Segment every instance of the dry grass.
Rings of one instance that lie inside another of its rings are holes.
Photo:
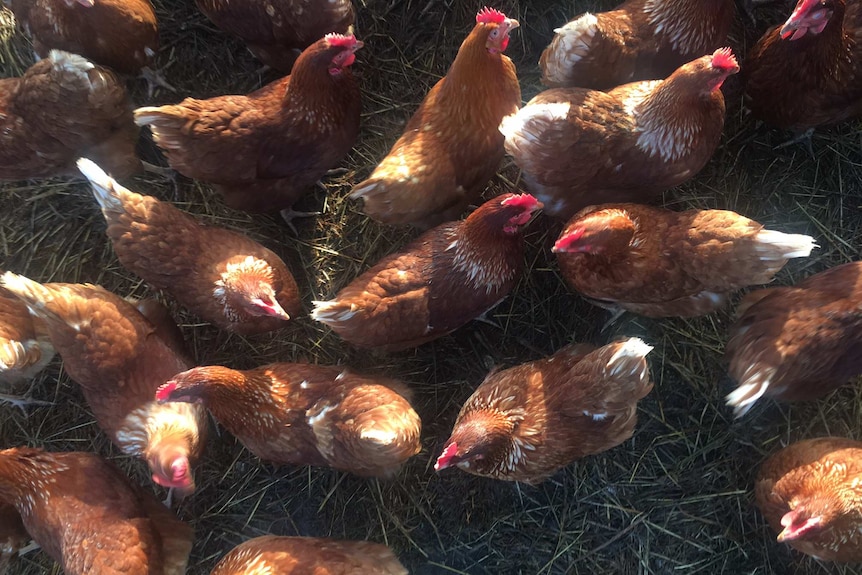
[[[278,360],[306,359],[323,363],[340,363],[405,379],[416,391],[416,406],[424,422],[424,449],[393,482],[369,481],[323,469],[276,467],[260,463],[227,434],[213,435],[197,472],[199,492],[178,505],[179,516],[193,524],[197,533],[190,573],[207,573],[222,554],[244,539],[269,532],[373,540],[388,543],[414,574],[707,573],[850,573],[854,570],[818,563],[780,546],[751,503],[753,471],[764,457],[789,441],[828,433],[861,438],[862,390],[848,385],[820,402],[792,406],[763,402],[743,422],[734,422],[722,399],[731,387],[721,358],[731,311],[696,320],[651,320],[628,315],[601,334],[606,315],[565,290],[547,248],[557,230],[539,220],[528,235],[530,273],[492,315],[500,327],[475,322],[451,336],[409,352],[381,358],[345,347],[336,336],[304,317],[280,334],[246,339],[217,332],[172,306],[199,361],[243,367]],[[363,86],[365,111],[361,139],[345,165],[348,172],[327,182],[328,193],[311,193],[297,209],[323,209],[323,216],[300,223],[298,238],[277,220],[228,211],[205,185],[180,178],[176,186],[146,175],[128,182],[132,188],[174,201],[216,223],[246,231],[280,253],[297,273],[305,301],[328,297],[384,254],[399,248],[413,233],[381,227],[358,214],[345,195],[385,153],[424,94],[447,69],[481,2],[453,0],[359,0],[358,36],[366,42],[355,67]],[[492,365],[509,365],[538,357],[575,340],[602,344],[619,335],[640,335],[656,347],[650,358],[656,387],[642,403],[635,437],[614,450],[574,464],[536,488],[480,479],[458,472],[435,475],[431,465],[462,403]],[[731,208],[785,231],[812,233],[821,247],[809,260],[792,262],[777,280],[786,284],[841,262],[859,259],[862,242],[862,156],[856,123],[821,131],[814,138],[814,158],[802,147],[771,149],[788,135],[759,129],[741,112],[739,90],[729,81],[727,135],[715,158],[695,181],[666,194],[668,206]],[[97,282],[123,295],[147,296],[149,290],[119,265],[104,235],[104,224],[86,186],[79,182],[53,181],[7,183],[0,188],[0,266],[41,280]],[[162,0],[158,5],[163,37],[162,63],[168,80],[185,94],[199,96],[248,91],[271,79],[242,47],[213,28],[188,0]],[[122,456],[97,429],[79,392],[56,360],[33,385],[32,396],[54,402],[50,407],[31,408],[27,417],[12,409],[2,408],[2,445],[31,444],[54,450],[95,450],[117,461],[141,483],[150,484],[144,463]],[[579,10],[611,7],[615,1],[505,0],[501,8],[523,22],[508,51],[517,62],[526,99],[539,90],[536,62],[554,27]],[[0,33],[0,64],[6,76],[19,74],[30,61],[25,39]],[[52,563],[43,553],[31,553],[14,564],[14,573],[49,573]],[[492,184],[493,193],[515,188],[519,173],[508,164]],[[730,40],[738,52],[759,33],[738,24]],[[147,104],[141,82],[133,82],[136,103]],[[763,9],[758,16],[776,21],[782,9]],[[141,151],[151,162],[160,160],[149,142]],[[175,102],[175,94],[157,93],[155,103]]]

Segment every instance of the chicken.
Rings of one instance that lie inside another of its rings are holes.
[[[831,124],[862,115],[862,2],[851,2],[846,5],[844,0],[799,0],[792,14],[783,26],[773,28],[763,36],[749,52],[743,66],[743,77],[748,106],[756,117],[777,128],[791,130],[802,136],[809,135],[816,127]]]
[[[725,305],[730,294],[749,285],[768,283],[790,258],[807,257],[815,244],[810,236],[765,230],[761,224],[730,211],[694,209],[680,212],[634,204],[611,204],[586,208],[577,214],[567,225],[554,246],[563,278],[571,288],[603,307],[619,308],[652,317],[687,317],[707,314]]]
[[[582,457],[602,452],[620,444],[632,436],[637,419],[636,404],[652,390],[646,358],[652,348],[639,339],[631,338],[596,349],[588,344],[570,344],[548,358],[523,364],[501,371],[494,370],[467,400],[458,415],[453,431],[435,465],[437,471],[455,466],[471,474],[512,481],[539,483],[563,467]]]
[[[738,388],[727,396],[727,403],[732,406],[736,417],[745,414],[759,398],[764,396],[790,401],[814,399],[825,395],[862,372],[862,262],[851,262],[820,272],[791,287],[768,288],[749,293],[739,304],[736,323],[731,327],[725,355],[729,363],[729,373],[738,383]]]
[[[32,378],[42,370],[54,356],[55,352],[43,322],[31,316],[26,306],[11,293],[0,287],[0,384],[13,385],[20,381]]]
[[[5,575],[9,564],[27,544],[31,539],[24,526],[20,515],[14,506],[6,502],[0,501],[0,575]]]
[[[77,165],[90,182],[108,224],[107,232],[119,260],[126,268],[157,288],[168,291],[183,305],[205,320],[223,329],[242,334],[262,333],[284,327],[288,319],[301,313],[301,304],[297,284],[283,261],[274,253],[248,237],[230,230],[205,225],[168,203],[132,192],[120,185],[90,160],[81,159]]]
[[[244,371],[218,366],[198,367],[176,375],[156,391],[156,399],[163,402],[181,401],[204,404],[218,420],[252,452],[263,460],[281,464],[326,466],[364,476],[388,477],[395,474],[403,462],[420,451],[420,419],[409,403],[410,392],[405,385],[395,380],[359,376],[341,368],[307,364],[275,363]]]
[[[150,82],[151,90],[154,83],[173,90],[152,69],[159,44],[156,14],[150,0],[4,0],[9,2],[19,24],[30,35],[36,55],[46,57],[52,48],[80,55],[89,60],[123,74],[142,74]]]
[[[306,537],[282,537],[269,535],[252,539],[240,544],[223,557],[212,571],[210,575],[251,575],[255,573],[277,573],[281,575],[367,575],[407,575],[408,571],[404,568],[389,548],[383,545],[366,541],[351,541]]]
[[[685,63],[706,53],[712,52],[724,44],[734,17],[734,0],[627,0],[612,10],[594,14],[587,12],[555,30],[555,37],[541,55],[542,83],[551,87],[577,87],[604,90],[635,81],[665,78]]]
[[[274,82],[246,96],[230,95],[204,100],[187,98],[178,105],[140,108],[135,111],[135,121],[140,125],[150,125],[154,139],[166,155],[171,167],[184,175],[214,184],[230,207],[249,211],[260,212],[283,210],[286,218],[294,202],[312,185],[346,156],[358,136],[361,107],[359,87],[349,68],[355,60],[355,52],[364,45],[351,35],[328,34],[307,48],[296,62],[291,75]]]
[[[192,543],[192,529],[157,500],[153,494],[132,483],[117,467],[94,454],[79,452],[55,453],[23,447],[0,450],[0,498],[14,505],[32,537],[62,568],[67,575],[97,574],[102,575],[184,575]]]
[[[31,66],[21,78],[0,79],[0,179],[10,180],[76,174],[75,161],[82,153],[91,157],[121,178],[142,169],[135,152],[139,129],[133,124],[131,104],[123,85],[113,73],[90,62],[79,56],[52,49],[47,58]]]
[[[497,305],[515,286],[523,270],[523,228],[542,205],[529,195],[506,194],[489,200],[462,221],[444,223],[424,233],[400,251],[384,258],[341,290],[332,301],[315,301],[311,317],[328,325],[345,340],[358,347],[395,351],[417,346],[450,333]]]
[[[363,211],[376,220],[389,224],[413,224],[425,228],[457,218],[469,204],[476,201],[497,170],[504,155],[503,140],[497,129],[503,117],[515,112],[521,104],[520,88],[512,61],[503,54],[509,44],[509,33],[520,25],[497,10],[484,8],[477,14],[475,27],[463,42],[446,76],[436,83],[406,126],[404,132],[369,178],[354,187],[350,197],[363,200]]]
[[[253,0],[242,2],[229,2],[218,0],[196,0],[197,6],[217,27],[243,40],[253,54],[267,65],[288,74],[301,51],[328,33],[350,34],[356,16],[351,0]]]
[[[772,528],[779,533],[777,539],[804,553],[825,561],[849,562],[856,563],[862,562],[862,486],[859,479],[862,474],[862,442],[836,437],[822,437],[793,443],[768,458],[761,467],[755,485],[756,504]]]
[[[724,98],[719,88],[727,77],[740,69],[730,50],[726,48],[683,65],[667,79],[632,83],[604,92],[575,88],[557,88],[541,92],[517,113],[504,119],[499,129],[505,136],[505,148],[520,168],[529,188],[545,206],[546,213],[565,220],[587,205],[626,201],[645,202],[665,190],[689,180],[707,163],[719,143],[725,116]]]
[[[173,375],[190,367],[174,349],[157,335],[156,328],[130,303],[98,286],[87,284],[39,283],[7,271],[0,279],[0,283],[24,302],[32,314],[42,319],[70,377],[79,384],[99,426],[124,453],[144,457],[152,471],[154,481],[162,486],[174,488],[185,494],[195,490],[191,464],[200,454],[206,429],[206,417],[203,407],[186,404],[158,404],[153,397],[156,389]]]

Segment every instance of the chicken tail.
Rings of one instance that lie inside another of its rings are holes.
[[[550,87],[572,85],[574,67],[589,54],[593,40],[599,30],[599,22],[597,17],[587,11],[581,16],[554,30],[555,35],[551,43],[542,53],[539,64],[542,71],[542,83]]]
[[[48,58],[55,72],[63,74],[69,74],[79,81],[90,82],[89,72],[95,68],[94,64],[85,58],[79,55],[59,50],[50,50]]]
[[[48,304],[54,299],[55,295],[53,291],[39,283],[24,276],[7,271],[0,278],[0,285],[19,298],[27,307],[30,313],[47,321],[54,321],[65,322],[62,318],[53,311],[48,308]]]
[[[605,373],[608,378],[624,378],[633,382],[636,389],[646,388],[643,393],[638,399],[646,395],[652,385],[649,381],[649,371],[645,357],[654,348],[638,338],[630,338],[616,344],[616,349],[605,366]]]
[[[759,362],[755,362],[748,367],[740,379],[740,383],[736,390],[726,396],[726,404],[734,408],[734,417],[739,418],[749,411],[756,401],[765,394],[776,371],[775,367],[768,367]]]
[[[88,180],[92,186],[94,195],[100,206],[104,212],[115,212],[120,213],[124,211],[123,204],[119,194],[124,193],[131,193],[130,191],[119,184],[95,163],[87,158],[80,158],[77,162],[77,167]]]
[[[775,262],[779,269],[789,259],[809,256],[812,249],[819,247],[811,236],[799,234],[789,234],[771,230],[762,230],[755,235],[755,249],[762,262]]]
[[[648,394],[652,388],[646,356],[653,348],[638,338],[630,338],[623,341],[610,344],[593,352],[581,361],[589,363],[590,356],[598,356],[596,360],[601,361],[610,354],[601,371],[603,377],[595,379],[594,397],[583,405],[583,415],[588,415],[598,422],[610,417],[620,419],[620,428],[633,428],[637,402]],[[630,419],[632,424],[625,423]]]
[[[355,305],[341,302],[337,300],[332,300],[328,301],[313,301],[314,308],[311,313],[311,318],[322,323],[329,325],[336,325],[348,321],[356,315],[358,310]]]
[[[144,107],[133,110],[134,122],[139,126],[149,126],[155,143],[167,153],[170,161],[170,151],[182,149],[187,142],[183,137],[181,131],[183,126],[190,120],[190,115],[195,112],[189,107],[174,105],[176,106]]]

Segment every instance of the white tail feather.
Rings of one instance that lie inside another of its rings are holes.
[[[314,308],[311,313],[311,318],[317,321],[328,324],[339,323],[350,319],[356,314],[356,310],[354,306],[346,307],[336,299],[329,301],[313,301]]]
[[[46,301],[50,301],[52,298],[51,292],[39,283],[24,276],[7,271],[0,278],[0,284],[20,299],[28,308],[31,314],[44,317],[47,311],[46,306]]]
[[[755,247],[762,260],[782,260],[809,256],[812,249],[819,247],[811,236],[799,234],[789,234],[772,230],[761,230],[755,237],[756,242]]]
[[[103,210],[123,211],[122,203],[118,195],[118,191],[131,193],[127,189],[120,185],[95,163],[88,159],[84,158],[80,158],[77,162],[77,167],[90,183],[95,197]]]
[[[89,82],[89,77],[88,72],[96,67],[94,64],[85,58],[81,56],[60,50],[52,49],[49,53],[49,59],[54,69],[69,72],[74,74],[80,78]]]
[[[741,382],[737,389],[726,396],[726,404],[734,408],[734,417],[739,418],[749,411],[756,401],[762,397],[770,386],[771,380],[775,372],[775,368],[767,368],[755,370],[746,370],[746,376]]]
[[[645,369],[646,363],[642,361],[653,348],[639,338],[628,338],[613,355],[608,362],[606,367],[609,371],[611,376],[618,376],[633,375],[639,370]],[[622,373],[626,370],[630,371],[628,374]]]

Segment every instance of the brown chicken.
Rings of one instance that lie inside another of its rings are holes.
[[[172,168],[189,177],[212,183],[231,207],[249,211],[282,211],[289,219],[291,206],[305,191],[342,160],[351,149],[358,135],[361,106],[359,87],[349,68],[355,60],[355,52],[363,45],[352,36],[329,34],[305,50],[295,64],[292,74],[247,95],[228,95],[205,100],[186,98],[179,105],[141,108],[135,111],[135,121],[140,125],[150,125],[155,141],[165,153]]]
[[[20,515],[15,507],[8,503],[0,501],[0,575],[4,575],[7,571],[9,564],[27,544],[31,539],[25,528]]]
[[[632,436],[637,419],[636,404],[652,390],[646,356],[652,348],[639,339],[632,338],[597,348],[587,344],[568,345],[548,358],[519,365],[509,369],[491,372],[466,402],[458,415],[453,431],[435,465],[438,471],[454,466],[475,475],[534,484],[542,481],[561,468],[585,456],[599,453],[618,445]]]
[[[603,307],[626,310],[650,317],[687,317],[707,314],[725,305],[730,294],[749,285],[768,283],[790,258],[807,257],[815,244],[810,236],[765,230],[761,224],[730,211],[694,209],[680,212],[634,204],[611,204],[590,207],[578,213],[567,225],[554,246],[563,277],[570,288]]]
[[[755,496],[758,507],[772,528],[779,533],[777,539],[804,553],[824,561],[850,562],[857,563],[862,561],[862,442],[836,437],[824,437],[795,442],[769,457],[760,469],[755,486]]]
[[[0,79],[0,179],[10,180],[76,174],[75,160],[83,154],[97,161],[119,177],[124,177],[141,169],[141,163],[134,152],[139,132],[132,119],[131,105],[123,85],[113,73],[90,62],[79,56],[52,49],[47,58],[31,66],[21,78]]]
[[[355,186],[350,197],[363,200],[363,211],[376,220],[390,224],[415,224],[424,228],[457,218],[471,203],[476,201],[497,170],[504,155],[503,139],[497,129],[502,118],[517,111],[521,103],[520,89],[513,62],[503,54],[508,45],[510,32],[518,26],[518,22],[493,9],[484,8],[477,14],[475,27],[462,44],[447,74],[433,87],[408,123],[402,135],[368,179]]]
[[[667,79],[632,83],[605,92],[576,88],[556,88],[540,93],[517,113],[504,119],[500,127],[505,137],[506,150],[521,169],[528,186],[545,205],[545,212],[566,219],[588,205],[625,201],[642,202],[692,178],[711,158],[719,142],[725,119],[725,104],[720,88],[725,79],[740,69],[729,49],[722,49],[682,66]]]
[[[52,48],[73,53],[123,74],[142,74],[150,83],[150,88],[155,84],[171,89],[152,69],[159,44],[156,15],[150,0],[4,0],[10,3],[18,23],[30,35],[36,55],[45,58]]]
[[[14,505],[32,537],[62,568],[67,575],[184,575],[192,543],[192,528],[181,521],[149,492],[131,483],[119,469],[95,454],[79,452],[55,453],[23,447],[0,450],[0,498]]]
[[[30,379],[41,371],[56,354],[43,322],[31,316],[26,306],[13,294],[0,287],[0,385],[14,385],[20,381]]]
[[[55,347],[63,359],[64,370],[79,384],[98,424],[119,448],[128,454],[143,457],[149,465],[156,483],[189,494],[194,488],[191,464],[200,454],[206,429],[206,416],[203,407],[186,404],[160,404],[153,399],[156,389],[173,375],[190,367],[174,349],[157,335],[156,327],[130,303],[100,287],[88,284],[41,284],[7,271],[0,279],[0,283],[24,301],[32,313],[45,321]]]
[[[735,13],[733,0],[627,0],[612,10],[594,14],[587,12],[555,30],[555,37],[541,55],[542,83],[551,87],[577,87],[604,90],[635,81],[665,78],[680,66],[704,54],[712,52],[725,44]]]
[[[163,402],[181,401],[204,404],[217,420],[242,442],[245,447],[263,460],[281,464],[326,466],[364,476],[386,477],[396,474],[402,463],[419,451],[420,419],[409,403],[410,392],[405,385],[395,380],[363,377],[341,368],[307,364],[276,363],[243,372],[219,366],[198,367],[176,375],[156,392],[156,398]]]
[[[809,135],[816,127],[831,124],[862,115],[862,2],[851,2],[846,5],[844,0],[799,0],[792,14],[783,26],[773,28],[763,36],[749,52],[743,66],[743,74],[748,106],[756,117],[775,127],[794,131],[801,135]]]
[[[406,575],[408,571],[404,568],[389,548],[383,545],[366,541],[351,541],[306,537],[281,537],[269,535],[255,538],[240,544],[223,557],[213,570],[210,575],[251,575],[269,573],[284,575]]]
[[[489,200],[462,221],[444,223],[424,233],[399,252],[387,256],[340,291],[332,301],[315,301],[312,318],[328,325],[344,339],[358,347],[383,349],[393,351],[414,347],[450,333],[497,305],[514,288],[524,268],[523,228],[542,205],[529,195],[506,194]]]
[[[241,2],[229,2],[221,0],[196,0],[197,7],[220,29],[243,40],[253,54],[267,65],[288,74],[301,51],[328,33],[351,33],[355,15],[351,0],[249,0]]]
[[[283,261],[274,253],[248,237],[230,230],[207,226],[168,203],[132,192],[119,184],[91,161],[82,158],[77,165],[92,184],[94,193],[108,224],[107,233],[123,266],[155,287],[169,292],[183,305],[203,319],[223,329],[242,334],[262,333],[284,327],[289,319],[302,311],[297,284]]]
[[[738,388],[727,396],[727,403],[734,408],[734,414],[738,417],[746,413],[759,398],[764,396],[787,401],[816,399],[823,396],[862,372],[862,262],[853,262],[837,266],[814,275],[791,287],[768,288],[750,293],[740,302],[735,323],[731,328],[725,354],[729,362],[729,373],[738,383]]]

